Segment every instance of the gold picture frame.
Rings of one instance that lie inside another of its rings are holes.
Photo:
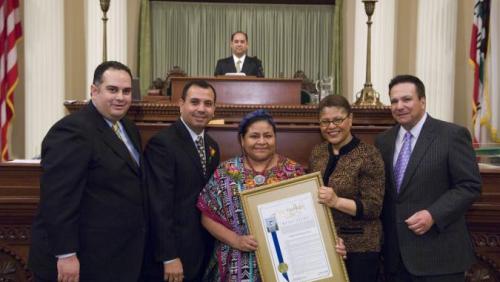
[[[319,187],[323,185],[320,173],[317,172],[242,192],[241,199],[249,230],[259,244],[256,255],[262,281],[317,281],[348,282],[349,280],[343,259],[335,252],[335,243],[337,239],[335,227],[330,209],[317,201]]]

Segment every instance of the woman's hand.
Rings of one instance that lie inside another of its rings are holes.
[[[319,188],[318,199],[319,203],[325,204],[326,205],[331,208],[335,208],[339,198],[335,192],[334,192],[333,188],[323,186]]]
[[[348,258],[347,257],[347,254],[346,247],[342,238],[338,237],[337,236],[337,241],[335,247],[336,252],[344,259]]]
[[[250,251],[254,251],[256,250],[258,246],[257,242],[253,236],[251,235],[236,235],[236,237],[234,241],[234,245],[230,246],[241,251],[250,252]]]

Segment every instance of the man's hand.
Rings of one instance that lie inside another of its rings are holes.
[[[177,258],[172,261],[168,263],[164,264],[164,280],[170,282],[180,282],[184,279],[182,262],[181,262],[180,258]]]
[[[237,236],[237,237],[236,241],[232,247],[241,251],[247,252],[254,251],[256,250],[258,246],[257,242],[253,236],[251,235],[243,235],[241,236]]]
[[[416,235],[422,235],[424,234],[431,228],[434,223],[434,221],[431,214],[426,210],[422,210],[417,212],[411,216],[407,219],[405,221],[408,226],[409,229],[413,231]]]
[[[318,199],[319,203],[325,204],[326,205],[331,208],[335,208],[338,200],[338,195],[334,192],[333,188],[323,186],[319,188]]]
[[[76,255],[74,255],[69,257],[63,258],[59,258],[57,262],[58,280],[58,282],[78,282],[79,280],[80,264],[78,259]]]

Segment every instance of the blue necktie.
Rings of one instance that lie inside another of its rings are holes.
[[[394,174],[396,185],[397,193],[399,193],[405,171],[411,155],[411,142],[412,136],[410,132],[406,132],[404,136],[403,144],[399,153],[396,163],[394,167]]]

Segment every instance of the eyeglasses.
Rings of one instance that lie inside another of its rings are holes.
[[[320,124],[321,127],[327,127],[332,123],[337,126],[343,123],[350,115],[347,115],[347,116],[343,118],[339,118],[331,120],[320,120],[319,124]]]

